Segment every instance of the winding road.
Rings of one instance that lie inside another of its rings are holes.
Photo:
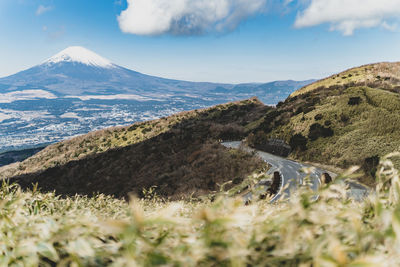
[[[254,150],[250,148],[244,148],[250,152],[255,151],[259,157],[260,157],[271,166],[267,173],[269,176],[275,172],[279,172],[282,179],[282,183],[279,191],[270,202],[274,202],[283,197],[284,198],[290,197],[290,193],[294,191],[301,183],[302,185],[305,179],[308,175],[310,184],[313,191],[318,191],[318,189],[321,184],[320,178],[323,173],[327,173],[332,177],[336,177],[337,175],[331,172],[321,169],[313,167],[310,174],[305,173],[303,169],[312,167],[311,166],[287,159],[268,153]],[[349,182],[350,192],[354,199],[359,200],[363,199],[367,195],[369,190],[361,185]],[[241,145],[241,141],[235,141],[233,142],[226,142],[222,143],[225,147],[238,149]],[[244,196],[244,201],[251,200],[253,194],[249,193]]]

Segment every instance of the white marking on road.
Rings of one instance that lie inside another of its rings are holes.
[[[286,168],[293,172],[288,171],[290,177],[295,172],[297,176],[290,179],[291,180],[297,180],[303,183],[305,179],[301,176],[305,176],[305,173],[301,172],[301,169],[311,167],[306,164],[302,164],[295,161],[289,160],[279,157],[263,152],[257,151],[251,148],[250,151],[256,151],[259,156],[266,162],[271,166],[271,167],[267,174],[271,174],[276,171],[279,171],[281,178],[281,186],[278,193],[274,197],[270,202],[274,202],[278,197],[281,197],[283,190],[287,183],[289,184],[289,188],[292,183],[288,183],[282,173]],[[322,181],[321,181],[320,177],[323,172],[323,170],[316,168],[314,168],[312,173],[309,175],[315,179],[312,179],[314,187],[316,186],[316,191],[322,185]],[[238,148],[241,142],[229,142],[222,145],[228,146],[234,148]],[[317,180],[318,184],[314,181]]]

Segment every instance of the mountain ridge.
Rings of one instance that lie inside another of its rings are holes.
[[[388,86],[393,89],[400,86],[400,62],[377,62],[379,63],[365,64],[358,67],[354,67],[338,73],[332,75],[320,80],[315,81],[297,90],[290,95],[290,97],[294,97],[317,89],[321,87],[326,87],[338,85],[342,85],[352,83],[359,85],[366,85],[373,83],[378,83],[382,86],[387,88]]]
[[[0,172],[5,177],[13,177],[28,187],[43,178],[50,190],[53,175],[62,175],[72,168],[70,176],[75,177],[80,169],[91,168],[97,177],[110,176],[112,172],[106,166],[120,166],[124,159],[119,153],[129,154],[139,150],[146,155],[139,159],[135,158],[132,163],[139,168],[141,162],[157,160],[160,165],[177,156],[177,147],[192,151],[184,156],[189,160],[184,164],[192,164],[191,158],[195,158],[199,146],[193,147],[192,144],[202,145],[208,140],[240,140],[244,138],[249,145],[268,152],[268,145],[271,139],[279,139],[290,145],[292,151],[289,157],[295,160],[305,161],[345,168],[355,165],[361,166],[362,174],[360,181],[371,186],[375,184],[374,175],[380,158],[400,148],[400,94],[396,91],[398,80],[379,75],[383,69],[393,70],[390,65],[368,65],[368,70],[362,69],[370,78],[367,83],[361,85],[354,82],[353,75],[346,74],[339,77],[341,84],[324,86],[326,78],[315,84],[315,89],[286,99],[275,107],[267,107],[256,99],[222,105],[205,110],[194,110],[158,120],[140,123],[125,127],[108,129],[52,145],[22,163],[3,167]],[[170,178],[162,176],[163,170],[158,168],[159,176],[153,178],[165,182]],[[165,147],[161,156],[157,152],[159,147]],[[105,187],[106,193],[118,192],[116,188],[110,191]],[[104,171],[97,171],[97,163],[101,165]],[[124,178],[129,172],[129,168],[125,168]],[[395,166],[400,166],[400,161],[394,161]],[[167,190],[168,186],[163,183],[162,187]],[[186,174],[195,175],[186,169]],[[398,74],[394,72],[390,77],[394,77]],[[187,142],[183,148],[181,142]],[[146,174],[149,169],[145,168]]]
[[[120,125],[126,125],[138,121],[150,120],[169,115],[177,112],[207,107],[232,101],[246,99],[256,96],[263,102],[269,105],[274,105],[283,100],[292,92],[313,81],[284,81],[261,84],[257,83],[239,84],[221,84],[206,82],[193,82],[162,78],[141,73],[119,66],[104,58],[82,47],[70,47],[51,57],[40,64],[28,69],[0,79],[0,151],[7,151],[56,142],[95,130]]]
[[[219,189],[218,185],[226,182],[234,176],[241,181],[257,169],[265,168],[266,164],[254,156],[243,152],[231,152],[218,143],[218,139],[240,139],[251,130],[251,123],[261,117],[266,110],[270,109],[255,98],[226,104],[204,109],[184,112],[156,120],[138,123],[123,127],[109,128],[77,137],[49,146],[22,162],[0,167],[0,176],[10,178],[27,188],[37,181],[41,189],[68,195],[78,193],[90,195],[95,191],[120,197],[127,197],[132,191],[140,195],[142,190],[157,186],[157,190],[162,196],[176,199],[185,198],[192,194],[200,196]],[[59,177],[59,181],[55,183],[51,177]],[[117,164],[119,171],[115,172]]]
[[[179,80],[159,77],[141,73],[118,65],[83,47],[76,46],[67,48],[46,60],[40,64],[6,77],[0,78],[0,92],[6,93],[12,91],[30,89],[34,88],[47,90],[60,96],[69,95],[82,95],[86,93],[93,94],[119,94],[123,93],[128,94],[145,94],[158,93],[162,92],[179,94],[191,92],[191,93],[204,94],[210,93],[219,88],[224,88],[225,92],[235,93],[234,87],[258,87],[262,85],[270,85],[277,82],[279,83],[292,82],[292,80],[284,81],[276,81],[265,83],[247,83],[237,84],[206,82],[196,82]],[[295,89],[314,80],[307,80],[292,84]]]

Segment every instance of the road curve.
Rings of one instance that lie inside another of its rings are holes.
[[[266,162],[271,166],[267,173],[269,175],[277,171],[279,172],[282,178],[282,182],[280,190],[273,198],[270,202],[274,202],[283,197],[284,198],[290,197],[290,193],[296,190],[297,186],[303,183],[304,179],[308,176],[310,179],[310,185],[313,191],[318,191],[318,189],[321,184],[320,178],[323,173],[327,173],[334,177],[338,176],[331,172],[321,169],[313,167],[311,173],[308,174],[302,171],[305,168],[310,168],[311,166],[287,159],[268,153],[251,149],[252,148],[246,148],[249,152],[254,151]],[[363,199],[369,190],[359,185],[350,183],[351,195],[356,199]],[[241,141],[235,141],[233,142],[225,142],[221,144],[226,147],[238,149],[241,145]],[[244,196],[245,200],[251,200],[252,196],[250,193]]]

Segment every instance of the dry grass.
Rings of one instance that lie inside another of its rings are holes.
[[[130,204],[100,195],[93,198],[75,197],[61,199],[50,193],[22,192],[17,186],[3,184],[0,190],[0,266],[7,266],[196,266],[397,266],[400,262],[400,181],[398,173],[388,159],[383,158],[378,173],[379,180],[376,192],[362,202],[356,202],[347,196],[342,177],[352,177],[352,170],[335,180],[334,184],[321,189],[319,200],[311,201],[312,194],[306,186],[299,190],[290,200],[274,205],[268,204],[268,200],[262,200],[245,207],[241,199],[229,198],[223,191],[213,203],[207,200],[199,202],[162,202],[150,189],[142,200],[132,199]]]
[[[400,63],[398,62],[392,63],[385,62],[381,63],[365,65],[360,67],[353,68],[338,74],[336,74],[306,86],[296,91],[289,96],[292,97],[311,92],[321,87],[329,88],[329,87],[338,85],[339,86],[351,83],[358,84],[362,84],[367,85],[371,83],[379,83],[383,87],[390,86],[388,87],[392,88],[400,86]]]
[[[186,121],[195,120],[218,120],[222,113],[233,107],[251,106],[254,105],[263,109],[264,105],[255,98],[251,99],[229,103],[209,108],[198,110],[183,112],[167,117],[156,120],[137,123],[123,127],[115,127],[97,131],[58,143],[49,146],[35,155],[22,162],[20,162],[6,166],[0,168],[0,175],[3,177],[10,177],[30,173],[39,172],[52,167],[63,165],[71,161],[79,160],[95,154],[100,154],[111,150],[125,147],[139,143],[150,139],[168,131]]]
[[[133,125],[121,128],[104,130],[56,144],[21,163],[0,169],[0,178],[10,178],[25,188],[30,188],[37,182],[43,191],[54,191],[58,194],[65,195],[102,193],[127,199],[129,193],[141,194],[143,188],[147,189],[156,186],[157,193],[166,198],[177,199],[201,196],[217,190],[219,185],[233,179],[239,182],[255,171],[266,167],[266,163],[252,155],[243,152],[231,151],[219,144],[218,140],[241,140],[248,132],[246,125],[262,117],[267,108],[255,98],[198,111],[187,112],[158,120]],[[76,156],[82,150],[87,150],[85,154]]]

